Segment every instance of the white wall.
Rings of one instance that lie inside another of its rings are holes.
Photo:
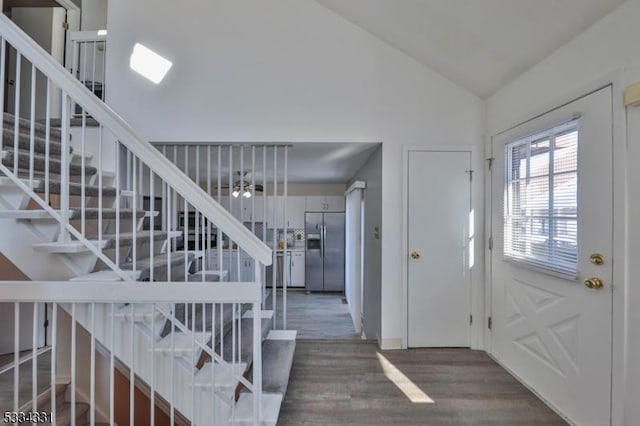
[[[110,0],[108,15],[107,102],[144,137],[152,141],[339,142],[382,142],[382,288],[381,339],[384,347],[400,347],[403,327],[401,278],[402,244],[401,190],[403,145],[478,145],[484,137],[485,118],[483,101],[311,0],[274,0],[267,2],[255,0],[195,0],[177,14],[175,0]],[[172,61],[174,65],[163,82],[156,86],[129,70],[129,56],[137,41]]]
[[[364,192],[364,230],[363,234],[364,244],[364,264],[363,277],[364,281],[363,308],[363,330],[367,338],[380,340],[380,328],[381,258],[382,248],[381,239],[376,237],[381,228],[382,202],[382,147],[374,151],[367,161],[355,174],[353,180],[365,181],[367,186]]]
[[[629,280],[627,284],[627,297],[628,316],[626,326],[628,346],[628,351],[626,360],[627,368],[627,381],[625,391],[626,397],[624,402],[626,424],[630,424],[640,418],[640,372],[640,289],[638,277],[640,276],[640,266],[637,261],[640,257],[640,211],[640,168],[637,164],[640,160],[640,107],[634,107],[627,110],[629,160],[628,175],[629,188],[628,197],[628,233],[629,237],[627,259],[629,260],[627,276]],[[640,66],[635,74],[640,81]]]
[[[614,339],[614,424],[635,424],[640,416],[640,354],[640,334],[637,329],[640,322],[640,289],[636,278],[640,275],[639,255],[640,224],[637,212],[640,208],[640,173],[637,166],[640,161],[640,114],[637,110],[629,111],[628,129],[621,99],[623,86],[640,79],[640,24],[640,0],[629,0],[609,15],[491,97],[488,102],[488,134],[494,134],[568,101],[608,81],[619,83],[614,88],[614,199],[615,286]]]
[[[108,0],[81,0],[81,31],[92,31],[96,30],[107,29],[107,20]]]

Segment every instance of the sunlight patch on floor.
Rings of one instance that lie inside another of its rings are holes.
[[[405,375],[381,354],[378,351],[376,354],[385,375],[391,382],[403,392],[412,403],[432,403],[436,402],[432,399]]]

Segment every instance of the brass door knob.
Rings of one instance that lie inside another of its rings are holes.
[[[414,250],[411,254],[412,259],[416,260],[420,258],[420,256],[419,252],[415,251]]]
[[[602,280],[601,279],[596,277],[592,277],[585,280],[584,281],[584,285],[589,288],[592,289],[599,289],[603,288],[604,285]]]
[[[590,262],[595,265],[599,265],[597,266],[604,264],[605,260],[604,261],[604,256],[598,253],[595,253],[590,256]]]

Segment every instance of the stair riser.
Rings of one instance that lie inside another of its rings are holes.
[[[3,128],[9,130],[13,130],[15,127],[15,119],[13,115],[9,113],[5,113],[3,117]],[[19,128],[20,132],[30,134],[32,124],[31,121],[20,117],[19,122]],[[61,140],[61,129],[59,128],[50,126],[49,131],[51,140],[58,142]],[[36,122],[34,125],[35,134],[40,137],[44,138],[46,134],[46,127],[44,124]]]
[[[18,166],[19,176],[28,177],[31,169],[35,172],[39,172],[44,176],[46,165],[45,157],[36,156],[31,160],[29,153],[21,151],[18,154]],[[49,161],[49,175],[60,175],[61,171],[61,162],[53,157],[51,157]],[[2,160],[2,164],[13,170],[15,163],[14,152],[10,150],[5,150],[6,154]],[[83,171],[82,167],[78,165],[69,165],[69,174],[73,176],[81,176]],[[85,166],[84,173],[87,177],[98,173],[96,168],[89,166]]]
[[[47,142],[45,138],[40,136],[34,136],[33,143],[34,152],[42,154],[46,153]],[[4,130],[2,137],[2,146],[7,147],[15,147],[15,134],[12,129],[10,130]],[[18,134],[18,143],[19,149],[26,150],[31,150],[31,137],[29,133],[21,133]],[[51,137],[49,140],[49,154],[59,157],[63,148],[60,143],[51,140]]]
[[[42,393],[37,400],[37,412],[52,412],[52,407],[51,392]],[[60,409],[66,401],[65,396],[68,385],[57,385],[57,388],[55,392],[56,411]],[[19,411],[26,412],[33,411],[31,403],[27,403],[20,408]]]

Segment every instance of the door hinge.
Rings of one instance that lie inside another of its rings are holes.
[[[70,27],[68,22],[63,22],[62,25],[63,29],[68,30],[69,30]]]
[[[488,170],[490,171],[492,170],[492,166],[495,159],[496,158],[490,157],[492,158],[487,158],[486,160],[488,163]]]
[[[469,178],[470,182],[472,181],[473,177],[474,170],[466,170],[465,172],[469,174]]]
[[[470,315],[470,320],[469,324],[472,325],[473,323],[473,317],[474,316]]]
[[[488,317],[488,329],[491,330],[492,330],[492,317]]]
[[[488,242],[488,246],[489,250],[493,250],[493,237],[491,237],[493,236],[489,237]]]

